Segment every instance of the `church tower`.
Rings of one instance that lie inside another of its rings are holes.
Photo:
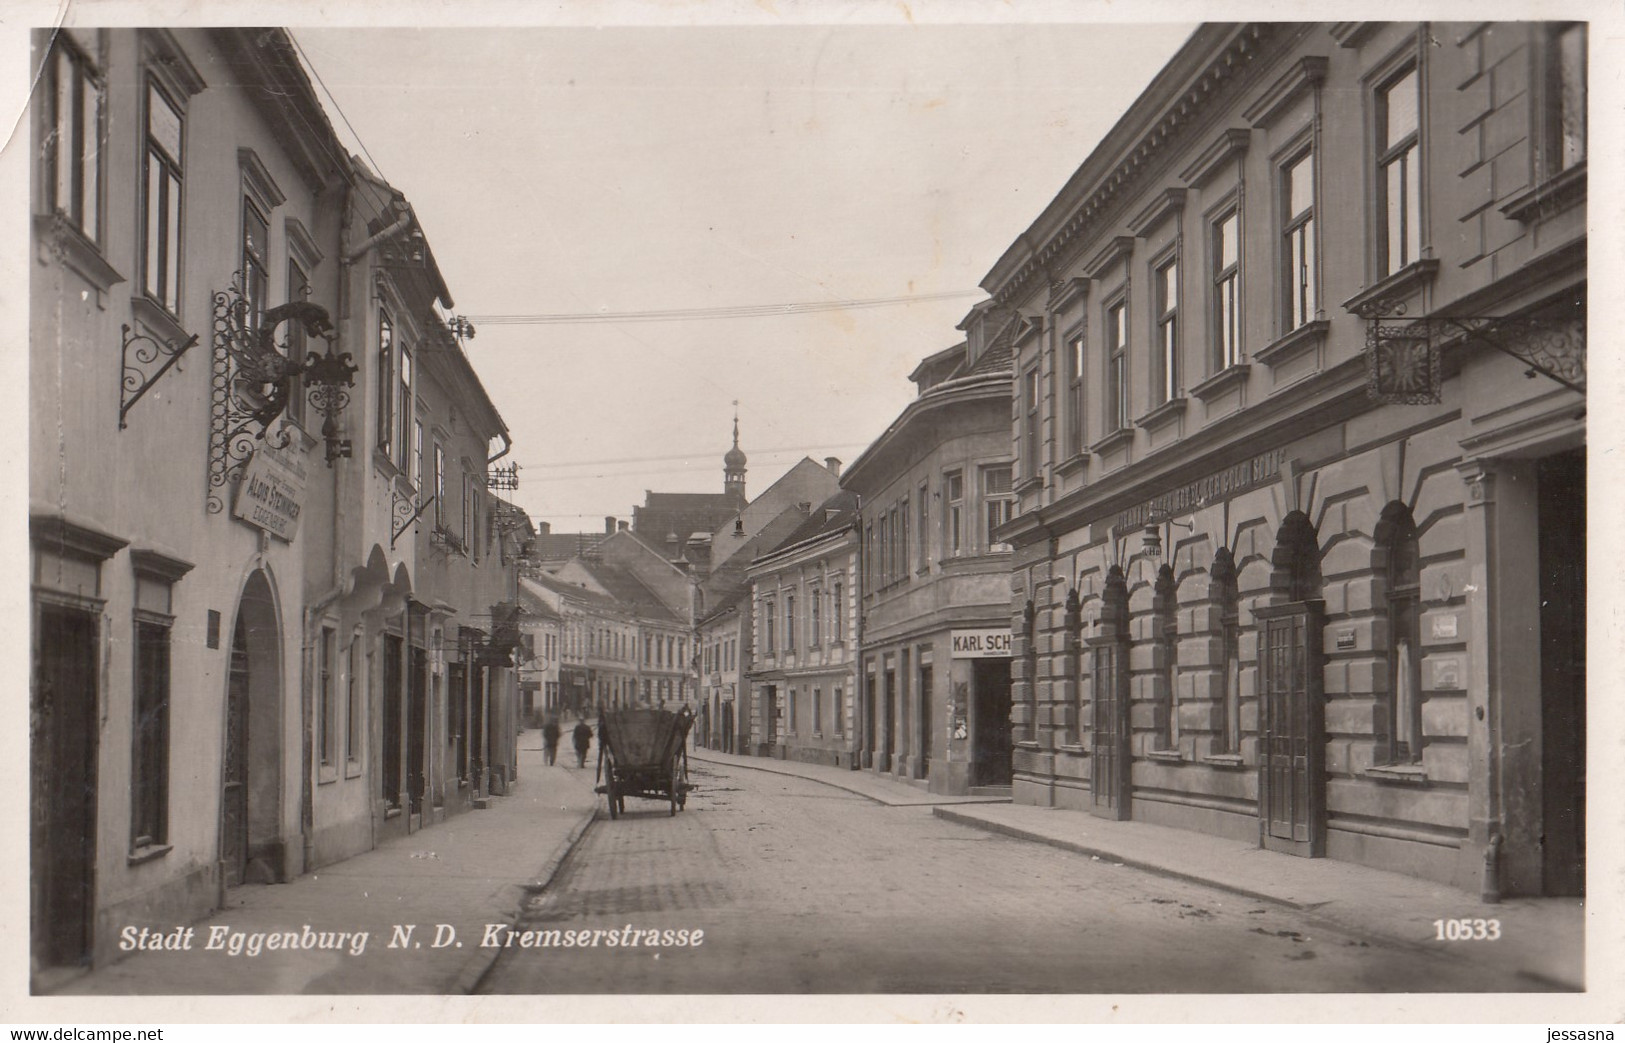
[[[736,496],[741,504],[747,502],[745,488],[746,456],[739,446],[739,432],[736,400],[733,433],[733,446],[724,456],[724,492],[728,495]]]

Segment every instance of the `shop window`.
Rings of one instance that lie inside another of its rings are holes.
[[[1221,638],[1221,693],[1218,708],[1214,752],[1224,754],[1238,754],[1240,750],[1240,709],[1239,598],[1236,572],[1231,551],[1222,547],[1215,555],[1210,571],[1212,587],[1219,614]]]
[[[1380,520],[1376,537],[1386,581],[1389,640],[1387,657],[1388,703],[1385,714],[1387,733],[1383,753],[1388,764],[1418,763],[1423,759],[1420,618],[1420,557],[1417,531],[1410,510],[1398,502],[1388,504]]]
[[[1024,645],[1023,649],[1025,720],[1018,736],[1022,741],[1037,742],[1037,713],[1038,709],[1036,619],[1036,605],[1030,597],[1026,602],[1023,611],[1023,625]]]
[[[73,31],[59,31],[46,70],[45,98],[49,128],[45,153],[47,170],[44,182],[49,192],[49,206],[94,244],[101,241],[101,167],[102,123],[105,87],[91,47],[79,48]]]
[[[167,843],[167,820],[169,785],[170,653],[172,617],[139,610],[135,623],[136,665],[132,803],[132,851]]]
[[[1411,63],[1383,82],[1376,90],[1377,162],[1376,182],[1377,193],[1379,278],[1392,274],[1421,258],[1421,95],[1417,64]]]
[[[317,683],[317,717],[319,729],[319,765],[324,771],[331,770],[336,763],[337,753],[337,711],[335,695],[336,687],[336,633],[333,627],[322,626],[316,653],[317,657],[316,679]]]
[[[1081,728],[1083,697],[1083,619],[1081,602],[1077,588],[1069,590],[1065,605],[1064,624],[1064,676],[1071,684],[1071,698],[1064,708],[1064,745],[1081,745]]]
[[[1215,373],[1241,364],[1239,215],[1237,210],[1231,209],[1212,223],[1213,274],[1212,321]]]
[[[1165,563],[1159,568],[1154,588],[1153,625],[1156,700],[1155,723],[1156,730],[1155,749],[1173,752],[1179,748],[1177,675],[1178,638],[1177,625],[1177,591],[1172,569]]]
[[[1281,256],[1285,330],[1294,330],[1314,320],[1318,310],[1316,287],[1316,263],[1318,246],[1315,235],[1315,158],[1312,150],[1306,150],[1288,161],[1281,169],[1280,179],[1282,203],[1282,233]]]

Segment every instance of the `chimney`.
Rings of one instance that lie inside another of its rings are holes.
[[[616,518],[613,516],[605,516],[604,531],[606,535],[611,535],[615,533],[616,529]]]
[[[551,527],[550,522],[539,522],[539,535],[551,535]]]
[[[802,501],[797,503],[796,508],[801,513],[810,515],[812,504],[810,501]]]
[[[626,520],[618,520],[618,531],[624,532],[629,530],[630,523]]]
[[[825,465],[832,475],[839,477],[842,464],[841,460],[835,457],[831,456],[825,458]]]

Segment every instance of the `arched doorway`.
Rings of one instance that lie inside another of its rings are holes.
[[[1261,847],[1316,858],[1325,854],[1324,698],[1323,619],[1318,535],[1306,515],[1294,510],[1282,521],[1272,559],[1272,586],[1279,602],[1254,609],[1259,641],[1261,828]]]
[[[252,572],[240,596],[229,655],[223,766],[220,856],[226,887],[248,882],[269,882],[279,877],[282,859],[279,820],[281,781],[281,724],[282,692],[280,627],[270,582],[263,570]]]

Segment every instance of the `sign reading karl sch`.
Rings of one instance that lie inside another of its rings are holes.
[[[245,470],[233,509],[234,516],[291,543],[296,536],[305,487],[305,470],[302,461],[291,453],[262,445],[252,455]]]
[[[951,658],[960,659],[991,658],[1011,656],[1011,631],[1007,628],[987,628],[989,629],[951,630]]]

